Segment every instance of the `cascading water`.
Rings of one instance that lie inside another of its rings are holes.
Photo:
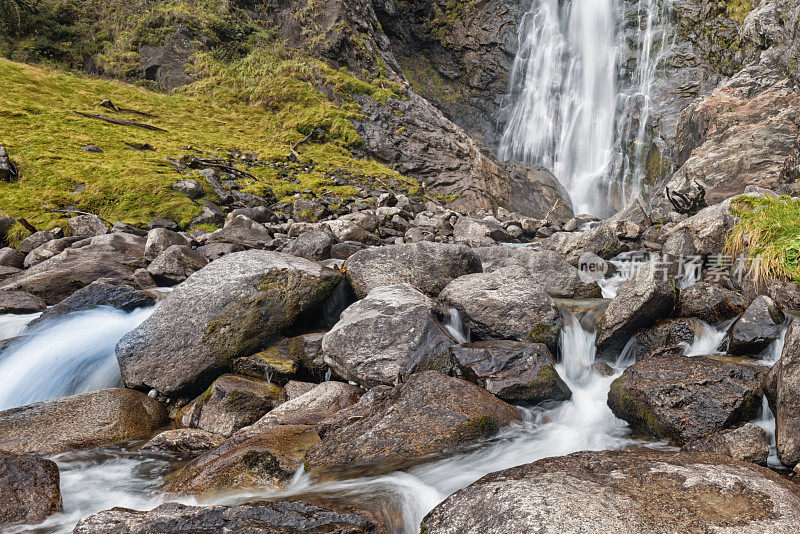
[[[115,355],[115,347],[119,339],[146,319],[152,313],[153,308],[141,309],[128,313],[108,307],[100,307],[90,310],[74,313],[52,323],[44,322],[6,348],[0,358],[0,374],[3,378],[0,388],[0,410],[7,409],[39,401],[116,386],[120,381],[119,369]]]
[[[542,165],[550,169],[569,191],[576,211],[605,217],[611,210],[611,199],[620,205],[640,195],[646,159],[644,152],[648,121],[652,109],[651,94],[658,69],[668,50],[670,0],[639,0],[633,12],[626,0],[534,0],[519,29],[519,46],[510,79],[510,105],[498,152],[499,158]],[[627,62],[624,52],[628,49],[625,30],[626,18],[634,18],[638,29],[632,43],[634,62]]]

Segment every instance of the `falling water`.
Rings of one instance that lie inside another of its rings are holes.
[[[146,319],[152,313],[153,308],[141,309],[128,313],[108,307],[99,307],[94,309],[75,313],[51,323],[44,322],[33,329],[6,349],[0,361],[0,374],[3,378],[0,388],[0,410],[7,409],[39,401],[115,386],[120,382],[119,368],[115,356],[115,347],[119,339]]]
[[[652,108],[650,97],[656,75],[665,53],[668,33],[664,23],[670,0],[639,0],[634,15],[639,31],[635,32],[633,47],[637,50],[633,69],[629,68],[622,52],[626,50],[625,19],[628,14],[624,0],[533,0],[531,8],[522,21],[519,32],[519,46],[511,75],[508,117],[498,151],[500,159],[540,164],[550,169],[569,191],[576,211],[604,216],[609,213],[612,196],[620,205],[640,194],[647,123]]]
[[[470,335],[469,328],[463,321],[460,312],[454,308],[450,308],[448,311],[448,316],[444,324],[446,331],[459,343],[468,343],[470,340]]]

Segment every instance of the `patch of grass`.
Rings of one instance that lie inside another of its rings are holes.
[[[751,0],[725,0],[727,16],[730,18],[739,22],[740,24],[743,23],[746,16],[752,9],[752,4]]]
[[[788,279],[800,283],[800,201],[796,201],[786,196],[778,198],[739,197],[731,204],[731,212],[741,218],[729,235],[726,246],[726,253],[736,256],[742,253],[747,253],[753,258],[758,258],[753,267],[754,282],[759,283],[769,278]]]
[[[437,3],[432,3],[432,8],[433,14],[426,22],[424,26],[426,33],[434,39],[440,42],[441,46],[447,46],[447,40],[457,20],[465,20],[478,2],[478,0],[448,0],[441,6]]]

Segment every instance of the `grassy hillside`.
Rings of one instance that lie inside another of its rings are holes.
[[[371,85],[319,62],[273,48],[269,53],[260,50],[230,63],[200,56],[197,65],[203,79],[170,95],[119,82],[83,77],[52,69],[32,66],[0,59],[0,77],[4,85],[0,97],[0,140],[23,171],[19,183],[0,183],[0,212],[27,219],[41,229],[58,224],[62,216],[50,210],[72,205],[110,220],[142,224],[158,214],[186,225],[201,209],[193,202],[170,189],[171,184],[188,176],[178,173],[165,158],[180,158],[193,150],[225,157],[228,151],[258,154],[259,160],[287,162],[293,145],[314,130],[325,132],[322,139],[296,147],[303,164],[278,170],[260,165],[248,170],[258,178],[246,188],[256,194],[268,184],[280,199],[301,190],[330,191],[338,195],[353,195],[354,189],[333,183],[331,175],[344,176],[357,184],[377,175],[398,175],[382,165],[353,157],[349,151],[361,142],[350,120],[358,117],[357,106],[349,103],[354,93],[367,93],[380,100],[394,94],[392,84]],[[154,117],[116,114],[121,118],[136,120],[167,130],[162,132],[112,124],[75,115],[73,111],[114,114],[98,105],[104,99],[111,99],[117,107],[137,109]],[[323,84],[336,93],[332,103],[315,88]],[[156,151],[134,151],[125,144],[149,143]],[[94,153],[81,150],[84,145],[98,145],[104,152]]]

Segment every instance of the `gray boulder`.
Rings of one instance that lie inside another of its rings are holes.
[[[238,215],[228,224],[224,228],[213,233],[208,240],[207,244],[220,243],[229,243],[239,245],[249,249],[264,249],[272,240],[270,233],[264,226],[243,215]]]
[[[288,245],[282,250],[282,252],[307,259],[313,261],[319,261],[331,258],[331,247],[336,243],[336,239],[329,233],[322,231],[310,231],[304,233],[290,241]]]
[[[209,262],[213,261],[231,253],[244,251],[245,247],[239,245],[228,243],[215,243],[207,245],[201,246],[196,249],[198,253],[199,253]]]
[[[669,452],[646,448],[629,450],[585,452],[543,459],[536,462],[489,474],[447,498],[423,519],[420,530],[428,534],[480,534],[488,532],[502,532],[506,534],[601,532],[614,532],[620,534],[661,534],[681,532],[752,532],[789,533],[795,531],[800,513],[800,491],[791,481],[767,469],[714,454],[687,452]]]
[[[172,245],[163,251],[148,265],[147,270],[151,275],[157,284],[169,286],[177,284],[185,280],[191,275],[206,266],[208,262],[204,256],[189,246],[185,245]]]
[[[577,266],[582,256],[587,253],[592,253],[606,260],[612,258],[628,248],[621,242],[616,232],[607,224],[602,224],[594,228],[581,232],[558,232],[541,242],[541,249],[552,250],[563,255],[570,264]]]
[[[740,427],[721,431],[704,438],[687,443],[682,450],[706,452],[729,456],[734,459],[766,466],[770,447],[769,439],[763,428],[751,423],[746,423]]]
[[[422,369],[446,367],[449,359],[448,350],[455,342],[444,330],[436,315],[437,305],[431,299],[407,284],[374,288],[364,299],[353,304],[343,312],[339,321],[323,338],[322,347],[325,362],[340,376],[368,387],[383,384],[393,384],[399,379]]]
[[[768,296],[762,294],[754,300],[732,326],[729,332],[729,353],[739,355],[754,355],[762,351],[781,335],[781,326],[784,321],[785,317],[778,304]]]
[[[504,339],[542,343],[552,350],[556,347],[561,325],[557,306],[537,280],[520,267],[510,267],[490,273],[480,273],[463,276],[448,284],[439,295],[442,302],[459,310],[463,313],[465,321],[474,337],[480,340],[497,339]]]
[[[325,300],[342,278],[340,274],[307,260],[269,251],[246,251],[228,255],[215,261],[191,276],[173,291],[147,320],[120,341],[116,351],[124,383],[130,388],[153,388],[166,395],[175,395],[185,390],[202,390],[236,358],[249,355],[293,325],[296,319]]]
[[[0,266],[6,267],[23,268],[24,264],[25,254],[22,252],[10,247],[0,248]]]
[[[70,228],[73,237],[88,238],[108,233],[109,229],[105,222],[99,217],[95,215],[80,215],[70,218],[67,222]]]
[[[695,255],[721,254],[725,246],[726,239],[736,220],[734,216],[730,214],[730,200],[700,210],[696,215],[695,215],[679,223],[664,235],[665,240],[662,251],[665,254],[675,257]]]
[[[204,190],[201,184],[195,180],[189,179],[185,179],[179,181],[172,185],[172,189],[187,196],[191,199],[196,199],[205,195]]]
[[[63,237],[63,233],[59,227],[57,230],[38,231],[32,234],[20,242],[18,249],[21,252],[26,255],[36,248],[46,243],[51,240]]]
[[[177,232],[164,228],[154,228],[148,232],[144,251],[146,259],[151,261],[168,248],[173,245],[188,246],[189,242],[184,236]]]
[[[224,436],[203,430],[194,428],[178,428],[180,429],[167,430],[158,434],[147,442],[141,449],[145,451],[154,451],[172,453],[176,453],[182,455],[198,455],[218,447],[226,440]]]
[[[635,336],[635,347],[634,349],[636,361],[643,359],[658,349],[684,344],[690,344],[694,341],[695,335],[691,322],[686,319],[666,319],[658,322],[653,326],[647,329],[637,332]]]
[[[430,296],[437,296],[446,285],[453,280],[466,274],[481,272],[480,260],[467,246],[459,245],[425,242],[411,244],[386,246],[361,250],[348,258],[344,267],[357,298],[364,298],[369,292],[378,287],[404,283],[410,284],[418,290]]]
[[[451,350],[459,377],[481,386],[501,399],[510,402],[520,402],[537,403],[547,400],[568,400],[571,396],[571,391],[557,373],[553,356],[544,345],[512,341],[483,341],[453,346]]]
[[[745,312],[751,301],[739,293],[714,285],[704,282],[699,282],[681,291],[677,310],[677,314],[682,317],[695,317],[713,325],[736,317]]]
[[[27,455],[20,455],[0,450],[0,528],[22,523],[28,524],[39,523],[52,514],[62,510],[62,501],[60,489],[60,473],[54,461]]]
[[[24,267],[27,268],[38,264],[59,254],[82,239],[79,237],[63,237],[65,238],[53,239],[37,247],[25,256]]]
[[[456,242],[467,244],[471,246],[490,246],[498,242],[505,242],[513,240],[502,225],[497,222],[490,219],[478,219],[466,216],[463,216],[458,219],[453,229],[453,235]]]
[[[45,302],[37,296],[23,291],[14,291],[0,290],[0,314],[27,314],[39,312],[46,308]]]

